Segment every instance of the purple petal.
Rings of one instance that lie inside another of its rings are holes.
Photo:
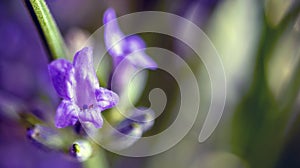
[[[134,51],[142,49],[147,47],[146,46],[146,45],[143,39],[136,35],[133,35],[128,37],[127,36],[126,41],[128,45],[127,46],[127,50],[130,52],[134,52]]]
[[[142,50],[141,49],[145,48],[146,46],[144,42],[140,37],[135,35],[125,38],[125,36],[121,30],[120,29],[116,18],[116,14],[114,10],[110,7],[105,13],[103,18],[104,26],[104,36],[106,47],[109,53],[114,59],[114,61],[116,65],[125,57],[129,59],[132,64],[138,67],[153,69],[157,69],[157,64]],[[135,51],[139,50],[138,52]]]
[[[74,97],[74,69],[72,64],[68,61],[64,59],[58,59],[49,64],[48,67],[49,73],[55,89],[59,96],[63,98],[63,99],[70,100]]]
[[[56,114],[56,115],[55,121],[56,127],[61,128],[68,126],[73,125],[77,122],[78,114],[79,110],[80,110],[77,105],[76,105],[70,101],[66,100],[63,100],[57,109]]]
[[[105,24],[115,19],[116,19],[116,14],[114,9],[112,8],[108,8],[105,12],[103,16],[103,23]]]
[[[95,93],[97,101],[99,102],[97,103],[99,107],[103,110],[114,107],[117,103],[118,103],[119,99],[118,95],[112,91],[111,91],[107,89],[99,87],[101,88],[97,89]]]
[[[116,57],[124,57],[126,53],[125,52],[124,48],[126,47],[126,43],[125,40],[121,40],[125,37],[124,35],[120,29],[116,18],[116,14],[114,10],[115,9],[110,8],[106,10],[103,17],[103,21],[105,25],[104,30],[104,38],[106,46],[107,49],[111,56]]]
[[[125,58],[127,59],[135,66],[144,68],[153,69],[153,70],[157,68],[157,65],[155,61],[149,56],[144,52],[143,48],[147,47],[146,46],[143,40],[138,36],[131,36],[126,39],[128,48],[128,52],[131,53]]]
[[[132,64],[137,67],[146,68],[154,70],[157,69],[157,65],[156,62],[151,59],[152,58],[148,56],[143,50],[138,50],[140,51],[137,51],[128,55],[126,58],[127,59],[132,63],[130,64]]]
[[[95,96],[95,90],[99,88],[99,83],[94,69],[93,60],[92,49],[86,47],[81,50],[81,51],[77,52],[74,58],[75,75],[76,85],[76,91],[77,105],[82,108],[84,104],[85,105],[89,105],[93,104],[97,102]]]
[[[103,120],[101,114],[101,108],[97,107],[93,107],[93,108],[84,109],[79,112],[79,121],[84,123],[85,122],[89,122],[93,124],[96,128],[101,128],[103,124]]]

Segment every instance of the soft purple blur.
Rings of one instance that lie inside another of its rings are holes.
[[[42,119],[49,121],[55,112],[53,107],[58,101],[51,83],[47,70],[47,66],[48,60],[40,39],[31,19],[30,18],[21,1],[0,1],[0,35],[1,39],[0,44],[0,99],[1,97],[0,109],[0,168],[17,168],[21,167],[26,168],[54,167],[59,168],[76,167],[80,167],[80,164],[76,163],[57,153],[51,152],[46,152],[39,149],[32,145],[26,138],[26,128],[16,121],[18,113],[23,112],[30,112]]]
[[[131,62],[130,63],[137,67],[153,69],[157,69],[157,65],[142,49],[146,47],[145,43],[144,42],[139,36],[135,35],[127,37],[126,37],[120,29],[116,19],[116,14],[114,10],[115,9],[110,8],[105,11],[103,18],[104,26],[104,35],[106,47],[109,53],[112,56],[114,63],[115,68],[123,59],[127,59]]]
[[[25,100],[29,100],[41,93],[46,94],[51,96],[53,92],[50,88],[49,79],[47,76],[47,59],[36,30],[33,25],[21,2],[0,2],[0,19],[2,23],[0,25],[0,35],[1,39],[0,50],[0,89]]]
[[[64,155],[63,154],[51,151],[46,151],[42,150],[31,144],[31,142],[26,137],[26,130],[15,123],[9,122],[0,122],[0,137],[1,135],[0,144],[0,167],[3,168],[52,168],[52,167],[59,168],[77,168],[81,167],[79,163]]]

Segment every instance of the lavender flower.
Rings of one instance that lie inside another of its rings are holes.
[[[106,109],[111,108],[117,104],[118,100],[118,95],[111,91],[104,88],[99,87],[99,83],[93,66],[92,51],[90,48],[85,48],[80,51],[76,53],[74,59],[73,64],[67,60],[63,59],[58,59],[52,62],[48,67],[51,78],[53,82],[54,87],[59,95],[63,99],[57,110],[55,122],[56,122],[56,127],[60,128],[75,124],[78,120],[85,123],[91,123],[97,128],[102,128],[103,120],[100,112]]]
[[[131,35],[133,36],[126,37],[120,29],[117,22],[116,18],[116,14],[114,10],[112,8],[108,8],[110,9],[107,9],[104,15],[103,19],[104,25],[105,23],[104,35],[106,47],[109,53],[113,58],[115,68],[123,59],[126,59],[130,61],[130,63],[137,67],[147,68],[152,69],[156,69],[157,65],[142,49],[146,47],[145,43],[144,42],[140,37],[136,35]]]

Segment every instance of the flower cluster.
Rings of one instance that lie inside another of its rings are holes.
[[[103,126],[103,121],[101,113],[104,110],[115,107],[119,101],[119,95],[125,87],[115,91],[100,87],[98,79],[94,68],[92,47],[86,47],[76,53],[72,62],[65,59],[56,59],[48,65],[49,74],[56,92],[62,99],[60,104],[57,108],[55,122],[56,128],[63,128],[69,126],[78,126],[78,124],[84,128],[92,126],[97,130]],[[139,36],[135,35],[126,37],[120,29],[117,22],[115,11],[110,8],[105,12],[103,20],[105,25],[105,30],[104,34],[106,47],[113,60],[112,73],[122,61],[126,60],[127,66],[136,69],[141,68],[156,69],[157,65],[142,49],[146,47],[145,43]],[[115,146],[113,147],[122,149],[131,145],[142,136],[142,133],[150,129],[153,124],[154,113],[151,109],[143,110],[144,106],[137,109],[128,110],[132,118],[126,118],[122,120],[116,125],[116,129],[103,136],[109,139],[109,144]],[[81,146],[76,144],[71,147],[71,152],[73,156],[78,157],[80,161],[85,160],[86,156],[81,153],[79,153]],[[122,80],[129,81],[127,74],[119,73],[124,76],[117,76]],[[126,135],[132,135],[136,138],[127,138]],[[34,140],[36,136],[32,136]],[[89,151],[89,156],[92,154]]]

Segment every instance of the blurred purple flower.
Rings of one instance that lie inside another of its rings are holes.
[[[117,104],[118,100],[118,95],[111,91],[104,88],[99,87],[99,83],[94,69],[93,64],[92,50],[89,48],[85,48],[80,51],[76,53],[74,59],[73,64],[67,60],[63,59],[58,59],[52,62],[48,67],[50,76],[52,80],[54,86],[59,96],[63,99],[57,110],[56,119],[55,118],[56,126],[59,128],[65,127],[70,125],[74,125],[77,121],[84,122],[92,123],[96,128],[102,128],[103,120],[100,112],[106,109],[111,108]]]
[[[117,129],[120,133],[124,134],[128,134],[130,132],[137,126],[141,128],[142,132],[146,132],[147,131],[153,126],[154,122],[155,115],[152,109],[148,109],[144,107],[140,107],[137,109],[135,109],[130,112],[133,113],[130,117],[125,119],[118,124]]]
[[[146,47],[145,43],[144,42],[140,37],[136,35],[131,35],[133,36],[126,37],[120,29],[116,19],[116,14],[114,10],[115,9],[110,8],[106,10],[106,11],[103,18],[104,26],[104,35],[106,47],[109,53],[113,58],[115,68],[123,59],[126,59],[130,61],[130,63],[137,67],[147,68],[152,69],[156,69],[157,65],[142,49]]]
[[[38,34],[32,24],[29,24],[29,18],[22,7],[22,2],[16,1],[1,1],[0,6],[0,35],[1,39],[0,44],[0,90],[13,95],[23,100],[30,101],[42,93],[54,100],[55,104],[55,97],[51,96],[53,90],[49,89],[51,85],[48,84],[49,80],[47,77],[47,58],[38,39]]]
[[[130,112],[129,118],[126,118],[116,125],[115,129],[107,129],[106,132],[101,132],[107,136],[102,136],[100,139],[108,148],[116,150],[122,150],[127,148],[131,146],[136,142],[142,137],[143,133],[151,129],[154,124],[155,114],[151,109],[147,109],[143,107],[139,107],[141,108],[129,110],[131,111]],[[104,130],[106,129],[102,130],[100,131],[106,131]]]
[[[81,164],[76,161],[71,159],[65,155],[61,153],[54,151],[41,150],[34,145],[33,145],[25,138],[25,134],[24,129],[20,124],[9,122],[0,122],[0,138],[1,136],[0,143],[0,167],[3,168],[52,168],[52,167],[59,168],[80,168]],[[57,141],[48,141],[53,144]],[[44,136],[44,132],[43,134],[38,135],[39,137]]]
[[[0,99],[6,99],[0,105],[0,116],[16,122],[18,117],[13,117],[20,113],[33,113],[39,118],[45,121],[51,117],[53,110],[52,106],[58,103],[58,98],[51,84],[47,69],[47,57],[45,53],[38,37],[38,34],[25,10],[21,1],[0,1],[0,35],[1,39],[0,44]]]
[[[60,153],[54,152],[44,152],[32,145],[26,141],[23,122],[19,123],[20,120],[26,120],[17,114],[30,112],[34,114],[38,114],[38,118],[48,121],[52,118],[54,108],[51,107],[58,102],[58,98],[51,84],[47,68],[48,61],[37,32],[26,10],[22,1],[0,1],[0,35],[1,39],[0,44],[0,130],[0,167],[3,168],[46,168],[51,167],[62,168],[79,168],[81,165],[77,162],[72,161]]]

